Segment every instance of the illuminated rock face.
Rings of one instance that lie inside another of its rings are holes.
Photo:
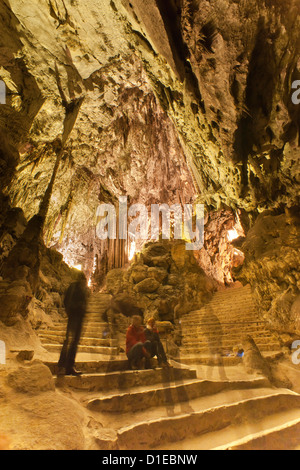
[[[60,141],[67,137],[54,186],[44,234],[46,243],[60,251],[70,265],[83,264],[90,274],[94,270],[95,254],[103,254],[106,248],[95,236],[95,214],[99,202],[115,203],[119,195],[128,194],[131,203],[188,203],[197,199],[211,210],[206,227],[205,246],[198,258],[205,272],[221,282],[232,283],[231,268],[242,263],[243,255],[232,247],[226,232],[233,230],[236,211],[240,211],[243,228],[246,234],[260,211],[275,209],[282,213],[284,207],[297,206],[299,190],[299,131],[300,107],[292,103],[292,83],[300,78],[299,51],[299,4],[293,0],[274,0],[238,2],[231,0],[149,0],[146,5],[140,0],[55,0],[33,0],[30,5],[18,0],[4,0],[1,4],[0,79],[4,80],[8,93],[5,105],[0,105],[0,189],[10,196],[13,207],[21,207],[27,219],[36,214],[52,175]],[[0,261],[15,244],[15,237],[8,231],[1,243]],[[1,198],[0,224],[10,204]]]
[[[246,257],[246,262],[239,270],[238,277],[244,282],[250,283],[255,289],[257,299],[261,308],[261,313],[274,329],[284,332],[300,332],[299,290],[300,286],[299,263],[300,236],[299,229],[300,225],[299,214],[287,210],[285,214],[275,216],[270,213],[262,214],[257,220],[254,226],[249,232],[242,249]]]

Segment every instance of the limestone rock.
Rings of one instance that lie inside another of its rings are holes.
[[[124,270],[122,269],[115,269],[111,271],[107,274],[106,281],[106,287],[108,292],[113,295],[116,295],[123,292],[125,283],[124,280]]]
[[[256,297],[262,316],[271,324],[272,328],[280,332],[297,332],[298,316],[296,312],[297,300],[300,291],[299,257],[300,242],[299,219],[297,215],[291,219],[288,214],[277,215],[271,212],[267,212],[260,215],[248,233],[241,249],[245,254],[245,262],[242,267],[237,270],[237,277],[243,282],[250,283],[255,289]]]
[[[135,286],[135,290],[140,293],[152,293],[156,291],[157,291],[160,286],[160,283],[156,280],[153,278],[147,278],[142,281]]]
[[[136,264],[138,265],[134,265],[130,271],[131,277],[134,283],[138,284],[138,283],[143,281],[144,280],[148,277],[148,267],[144,265],[142,265]]]
[[[168,277],[168,271],[162,268],[157,268],[151,267],[153,268],[149,268],[148,272],[148,276],[151,278],[153,278],[161,284],[165,283],[165,282]]]
[[[113,309],[115,313],[120,313],[124,316],[129,317],[133,315],[142,315],[143,313],[142,309],[138,306],[138,304],[137,300],[134,296],[124,293],[123,294],[119,294],[113,297],[110,304],[111,308]]]
[[[85,418],[84,414],[78,405],[68,398],[51,390],[36,394],[34,398],[30,395],[18,393],[9,396],[5,403],[1,408],[1,422],[2,432],[6,435],[9,440],[11,450],[81,450],[85,448],[85,439],[83,430]]]
[[[242,343],[244,351],[244,360],[243,358],[244,365],[248,373],[257,373],[263,375],[270,380],[272,379],[272,373],[271,368],[267,361],[264,359],[255,342],[251,336],[248,335],[242,338]]]
[[[19,351],[17,354],[16,359],[21,362],[27,361],[31,361],[33,359],[34,355],[34,350],[28,350],[30,349],[24,350],[26,349]],[[14,352],[16,351],[12,351],[10,352]]]
[[[117,450],[117,444],[118,438],[117,434],[114,430],[108,429],[104,429],[104,428],[96,432],[94,432],[94,439],[97,445],[100,450],[106,450],[110,451],[113,450]]]
[[[37,394],[41,392],[51,391],[55,391],[55,385],[53,377],[48,367],[42,363],[38,362],[28,366],[19,368],[9,374],[7,380],[8,385],[18,392],[23,393]]]

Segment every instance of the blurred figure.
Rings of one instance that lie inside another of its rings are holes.
[[[159,367],[167,368],[172,366],[168,362],[167,357],[165,353],[163,345],[160,340],[159,333],[156,326],[156,322],[154,318],[150,318],[147,323],[146,329],[144,331],[145,337],[147,341],[150,341],[151,347],[150,353],[152,358],[156,356],[157,358]],[[146,366],[149,365],[148,360]]]
[[[142,318],[138,315],[132,316],[132,325],[128,328],[126,336],[126,352],[129,362],[129,368],[133,370],[142,370],[145,366],[145,360],[149,360],[151,357],[151,345],[150,341],[146,341],[144,330],[142,326]]]
[[[68,322],[67,326],[66,339],[63,345],[58,365],[60,369],[58,375],[70,375],[77,376],[83,374],[75,369],[75,361],[77,350],[81,335],[84,317],[85,317],[89,292],[85,275],[80,272],[79,280],[70,285],[65,295],[64,304],[66,312],[68,316]]]

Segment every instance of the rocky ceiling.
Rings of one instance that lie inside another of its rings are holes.
[[[132,202],[188,203],[196,198],[214,210],[226,207],[253,212],[296,205],[299,201],[300,165],[299,153],[300,133],[300,107],[293,104],[291,98],[292,82],[300,78],[300,0],[74,0],[2,0],[0,7],[0,77],[7,85],[7,104],[0,107],[0,161],[2,190],[10,196],[13,205],[23,208],[27,219],[36,214],[49,183],[56,159],[58,141],[63,140],[64,145],[47,219],[45,236],[49,244],[57,246],[87,242],[94,237],[96,208],[100,201],[111,200],[126,193]]]

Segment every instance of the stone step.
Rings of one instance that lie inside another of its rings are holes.
[[[88,337],[83,335],[80,340],[80,344],[86,346],[99,346],[116,347],[119,345],[118,344],[117,340],[113,339],[103,339],[95,337]],[[53,335],[49,334],[40,334],[39,336],[40,338],[42,343],[54,344],[58,344],[62,345],[65,340],[65,335],[56,335],[58,334]]]
[[[252,294],[252,290],[250,285],[246,285],[248,286],[244,286],[236,288],[228,288],[216,291],[215,296],[221,296],[226,295],[226,296],[230,295],[234,295],[237,293],[241,294],[245,293],[249,292],[248,293]]]
[[[196,319],[200,319],[209,320],[211,316],[212,318],[217,317],[218,319],[224,317],[226,317],[228,322],[228,318],[227,315],[242,319],[254,318],[258,318],[259,319],[257,312],[258,311],[254,309],[250,311],[245,312],[245,311],[241,312],[241,310],[237,311],[233,311],[230,309],[222,311],[220,309],[219,311],[208,314],[206,313],[208,312],[200,312],[202,313],[184,315],[182,318],[183,320]]]
[[[191,343],[196,343],[205,341],[205,342],[209,341],[209,342],[222,339],[222,341],[227,340],[235,340],[239,341],[241,337],[240,333],[233,333],[229,331],[226,331],[221,334],[217,334],[212,331],[211,333],[207,333],[203,332],[202,334],[188,334],[184,335],[183,339],[184,344]],[[253,331],[252,335],[253,339],[268,339],[266,340],[274,339],[274,335],[271,334],[273,333],[267,332]]]
[[[243,334],[247,333],[249,334],[253,334],[257,332],[265,332],[270,333],[271,331],[266,328],[262,327],[258,327],[254,324],[247,324],[245,325],[233,323],[231,324],[222,324],[222,331],[225,333],[236,333],[241,335],[241,330]],[[193,326],[195,327],[182,328],[184,327],[177,326],[177,330],[187,335],[193,335],[206,333],[207,329],[202,327],[198,325]],[[217,324],[212,324],[210,329],[207,331],[214,331],[217,327],[219,331],[221,327]]]
[[[105,331],[109,330],[109,328],[107,324],[105,327],[101,326],[97,327],[98,326],[91,326],[83,327],[83,331],[82,335],[84,336],[88,336],[102,338],[102,333]],[[41,336],[48,335],[48,334],[52,336],[56,335],[61,336],[65,336],[66,334],[66,325],[63,327],[54,329],[53,327],[50,328],[46,330],[39,330],[38,334]]]
[[[223,429],[188,438],[176,443],[159,446],[154,450],[172,450],[181,451],[193,449],[196,450],[222,450],[296,450],[300,443],[299,426],[299,409],[292,409],[263,416],[259,419],[255,420],[253,416],[249,416],[246,422],[236,423]]]
[[[220,309],[224,305],[230,305],[234,307],[232,308],[237,308],[237,301],[236,301],[238,298],[239,305],[246,306],[254,306],[256,305],[251,295],[247,294],[248,295],[232,296],[228,297],[228,295],[221,297],[219,297],[215,295],[206,305],[194,310],[196,312],[201,310],[205,310],[207,307],[211,307],[212,306]]]
[[[217,357],[209,353],[201,353],[203,354],[187,355],[181,354],[176,358],[171,358],[178,363],[185,365],[209,365],[214,366],[218,365],[223,366],[232,366],[244,363],[242,358],[234,356],[229,356],[225,355]],[[267,358],[275,360],[282,358],[283,354],[281,350],[277,349],[273,351],[268,351],[262,352],[262,355]]]
[[[187,347],[185,346],[178,349],[180,349],[180,353],[184,353],[184,355],[200,354],[203,353],[207,352],[211,352],[212,348],[220,349],[221,351],[225,351],[230,348],[230,344],[229,342],[227,346],[222,344],[220,348],[220,343],[214,343],[216,344],[211,344],[208,346],[206,345],[194,347]],[[261,351],[276,351],[280,349],[280,347],[279,343],[263,343],[257,342],[256,344]],[[231,346],[234,347],[236,346],[236,343],[231,343]]]
[[[196,379],[197,375],[195,370],[175,368],[166,369],[158,368],[155,370],[128,371],[116,372],[112,372],[97,374],[85,374],[79,377],[75,377],[67,376],[57,378],[57,385],[62,386],[66,386],[78,390],[105,392],[112,390],[116,390],[123,391],[127,389],[132,389],[136,387],[153,385],[173,382],[178,381]]]
[[[192,314],[196,314],[200,312],[204,312],[209,313],[209,311],[220,311],[230,308],[234,311],[238,311],[240,309],[247,311],[251,311],[255,309],[256,305],[252,299],[241,299],[238,298],[230,300],[229,299],[219,300],[214,299],[205,306],[195,310],[191,311]]]
[[[240,389],[249,387],[249,381],[220,381],[194,380],[192,381],[179,383],[174,385],[166,384],[163,386],[152,387],[148,388],[144,386],[138,390],[132,390],[128,393],[120,394],[118,390],[116,393],[91,399],[87,403],[87,408],[93,411],[102,412],[124,413],[129,412],[135,412],[159,406],[168,405],[185,402],[201,397],[218,393],[224,390],[229,390]],[[263,387],[267,385],[268,381],[262,377],[252,381],[252,387]]]
[[[243,323],[246,322],[262,322],[260,318],[256,314],[250,315],[243,315],[239,314],[235,315],[235,314],[231,312],[227,312],[223,314],[221,313],[214,316],[218,318],[211,318],[207,316],[197,316],[193,317],[193,316],[181,317],[181,323],[188,323],[193,322],[207,324],[212,323],[225,322],[230,322],[232,323],[236,321]]]
[[[283,419],[285,414],[283,414],[272,416],[271,422],[273,426],[265,430],[266,422],[259,422],[257,428],[263,429],[256,433],[252,433],[243,438],[215,448],[212,450],[217,450],[221,451],[228,450],[240,450],[238,451],[261,450],[275,451],[286,450],[299,450],[300,442],[300,412],[298,418],[287,422]],[[274,426],[274,422],[276,422],[276,417],[278,421],[282,421],[284,422]]]
[[[107,347],[91,346],[79,345],[77,350],[78,352],[94,354],[107,355],[109,355],[113,357],[118,355],[119,349],[115,347]],[[62,347],[62,345],[56,344],[42,343],[43,347],[49,352],[60,352]]]
[[[222,301],[226,302],[235,300],[237,298],[242,301],[248,300],[249,301],[254,302],[253,300],[253,296],[251,292],[251,291],[232,292],[228,291],[224,291],[223,293],[217,292],[213,295],[212,302],[220,301],[221,303]]]
[[[238,299],[239,304],[243,306],[255,306],[255,303],[252,298],[251,295],[247,294],[248,295],[240,295],[239,297],[235,296],[224,296],[222,297],[218,296],[214,296],[210,302],[209,301],[208,306],[215,306],[218,308],[222,308],[223,305],[231,305],[236,308],[237,304],[236,299]],[[206,307],[202,307],[198,310],[202,310],[200,309]]]
[[[240,298],[245,297],[249,297],[253,298],[253,294],[251,289],[246,289],[242,288],[240,289],[226,289],[222,291],[218,291],[214,293],[213,299],[221,299],[236,298],[238,294],[239,299]]]
[[[227,322],[231,322],[238,321],[242,322],[255,321],[262,321],[262,319],[257,315],[257,311],[249,312],[241,314],[241,312],[232,312],[230,309],[229,311],[217,312],[212,315],[188,315],[181,318],[181,322],[194,321],[206,323],[214,323],[222,321]]]
[[[67,326],[67,322],[63,323],[56,323],[49,327],[40,329],[38,331],[39,335],[40,334],[46,333],[51,331],[52,332],[65,333],[66,331]],[[95,330],[104,329],[109,327],[109,324],[106,322],[88,322],[83,324],[83,331],[90,331]]]
[[[76,361],[76,368],[81,371],[85,374],[93,374],[108,373],[124,371],[128,370],[128,360],[124,354],[121,359],[106,359],[96,360],[80,361]],[[56,360],[55,362],[45,362],[45,364],[50,370],[53,375],[57,375],[59,368]]]
[[[192,333],[199,334],[212,331],[223,332],[238,332],[241,334],[245,332],[258,332],[262,331],[273,332],[267,328],[265,324],[260,324],[256,322],[242,323],[234,322],[236,323],[224,323],[220,325],[219,323],[209,324],[204,325],[198,324],[179,325],[176,327],[179,332],[190,334]]]
[[[89,316],[98,316],[100,317],[105,313],[106,309],[100,309],[96,307],[88,307],[86,311],[86,315]]]
[[[190,334],[188,335],[184,335],[183,338],[185,343],[209,342],[214,341],[225,341],[229,340],[240,341],[242,335],[238,333],[233,333],[229,331],[217,333],[212,332],[205,332],[195,335]],[[274,340],[274,335],[268,332],[259,332],[257,331],[252,334],[253,339],[259,339]]]
[[[243,363],[243,359],[239,357],[233,356],[227,356],[215,357],[208,353],[203,355],[203,354],[190,355],[188,356],[180,354],[178,357],[171,358],[175,361],[184,365],[209,365],[214,366],[219,365],[223,367],[226,366],[235,366]]]
[[[234,347],[242,344],[241,338],[232,338],[224,339],[226,338],[218,339],[217,338],[213,339],[192,341],[183,341],[181,347],[188,349],[193,349],[201,347],[212,347],[221,346],[225,348],[232,346]],[[253,338],[258,345],[274,344],[280,345],[271,338],[259,337],[255,337],[257,338]]]
[[[244,394],[239,390],[235,395],[221,394],[213,395],[206,403],[202,400],[201,404],[190,402],[189,405],[191,409],[190,413],[181,414],[178,416],[164,417],[133,424],[118,431],[116,445],[119,450],[139,450],[160,449],[167,445],[169,450],[176,449],[178,445],[186,439],[200,437],[208,433],[213,433],[227,428],[232,425],[238,426],[242,422],[257,421],[278,412],[284,412],[294,409],[300,411],[300,396],[285,390],[279,391],[270,389],[262,390],[249,389]]]

